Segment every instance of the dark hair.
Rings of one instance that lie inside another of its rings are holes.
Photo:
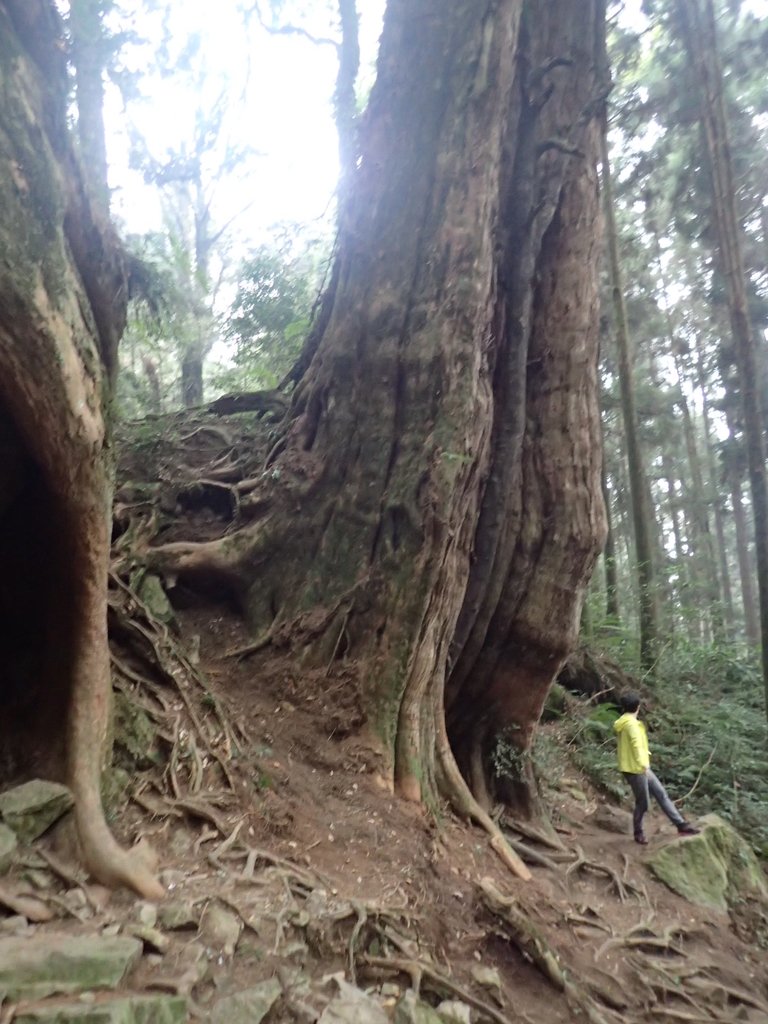
[[[620,705],[625,713],[633,713],[637,711],[641,703],[641,699],[638,694],[630,692],[622,696],[620,700]]]

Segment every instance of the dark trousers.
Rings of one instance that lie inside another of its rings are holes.
[[[651,796],[655,799],[662,810],[673,824],[678,826],[684,823],[684,819],[671,800],[663,786],[655,774],[649,769],[644,773],[640,774],[630,773],[622,773],[631,788],[635,798],[635,805],[633,813],[634,835],[643,834],[643,817],[648,810]]]

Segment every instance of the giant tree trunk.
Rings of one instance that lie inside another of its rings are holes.
[[[77,824],[86,863],[101,881],[127,884],[147,895],[159,895],[162,889],[141,864],[118,848],[106,827],[100,802],[99,785],[110,704],[110,679],[106,624],[107,571],[109,559],[111,479],[107,417],[117,345],[125,315],[125,279],[118,246],[86,194],[65,127],[67,86],[58,16],[47,0],[1,0],[0,7],[0,362],[0,662],[2,666],[2,770],[6,777],[40,773],[69,780],[75,795]]]
[[[521,752],[527,749],[550,683],[576,642],[582,598],[605,530],[600,483],[600,435],[596,400],[598,204],[596,176],[597,116],[605,92],[602,0],[521,4],[518,0],[390,0],[382,39],[378,78],[366,117],[361,160],[343,218],[333,290],[325,299],[322,337],[299,385],[280,450],[252,507],[259,515],[246,530],[209,545],[175,544],[154,550],[152,561],[190,579],[226,581],[238,595],[254,629],[299,637],[323,658],[343,655],[359,668],[359,700],[370,737],[382,750],[385,781],[409,799],[430,800],[441,787],[463,811],[488,823],[456,769],[446,727],[462,764],[488,764],[494,738],[501,730]]]

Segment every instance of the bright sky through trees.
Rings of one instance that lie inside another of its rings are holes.
[[[309,224],[331,214],[338,169],[337,143],[331,105],[337,67],[336,50],[298,35],[270,35],[253,16],[247,24],[235,0],[212,4],[207,0],[187,0],[165,5],[169,63],[173,65],[195,35],[200,43],[187,62],[189,70],[161,71],[155,62],[163,36],[163,14],[134,16],[130,20],[134,32],[146,42],[126,48],[125,63],[137,76],[139,96],[125,111],[117,88],[110,90],[107,114],[114,211],[130,233],[161,228],[157,191],[144,185],[140,174],[129,167],[129,130],[139,135],[156,161],[190,144],[197,109],[207,110],[222,96],[227,107],[222,141],[252,151],[236,176],[219,189],[214,201],[216,222],[225,223],[235,216],[234,243],[237,247],[266,241],[274,225],[287,222]],[[359,0],[362,55],[361,75],[363,95],[370,86],[385,0]],[[294,23],[319,36],[330,36],[333,27],[328,16]]]

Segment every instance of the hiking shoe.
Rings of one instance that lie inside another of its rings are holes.
[[[678,832],[681,835],[687,835],[691,836],[700,834],[700,830],[688,823],[685,822],[677,826]]]
[[[634,841],[641,845],[648,845],[648,840],[644,834],[640,833],[634,835]]]

